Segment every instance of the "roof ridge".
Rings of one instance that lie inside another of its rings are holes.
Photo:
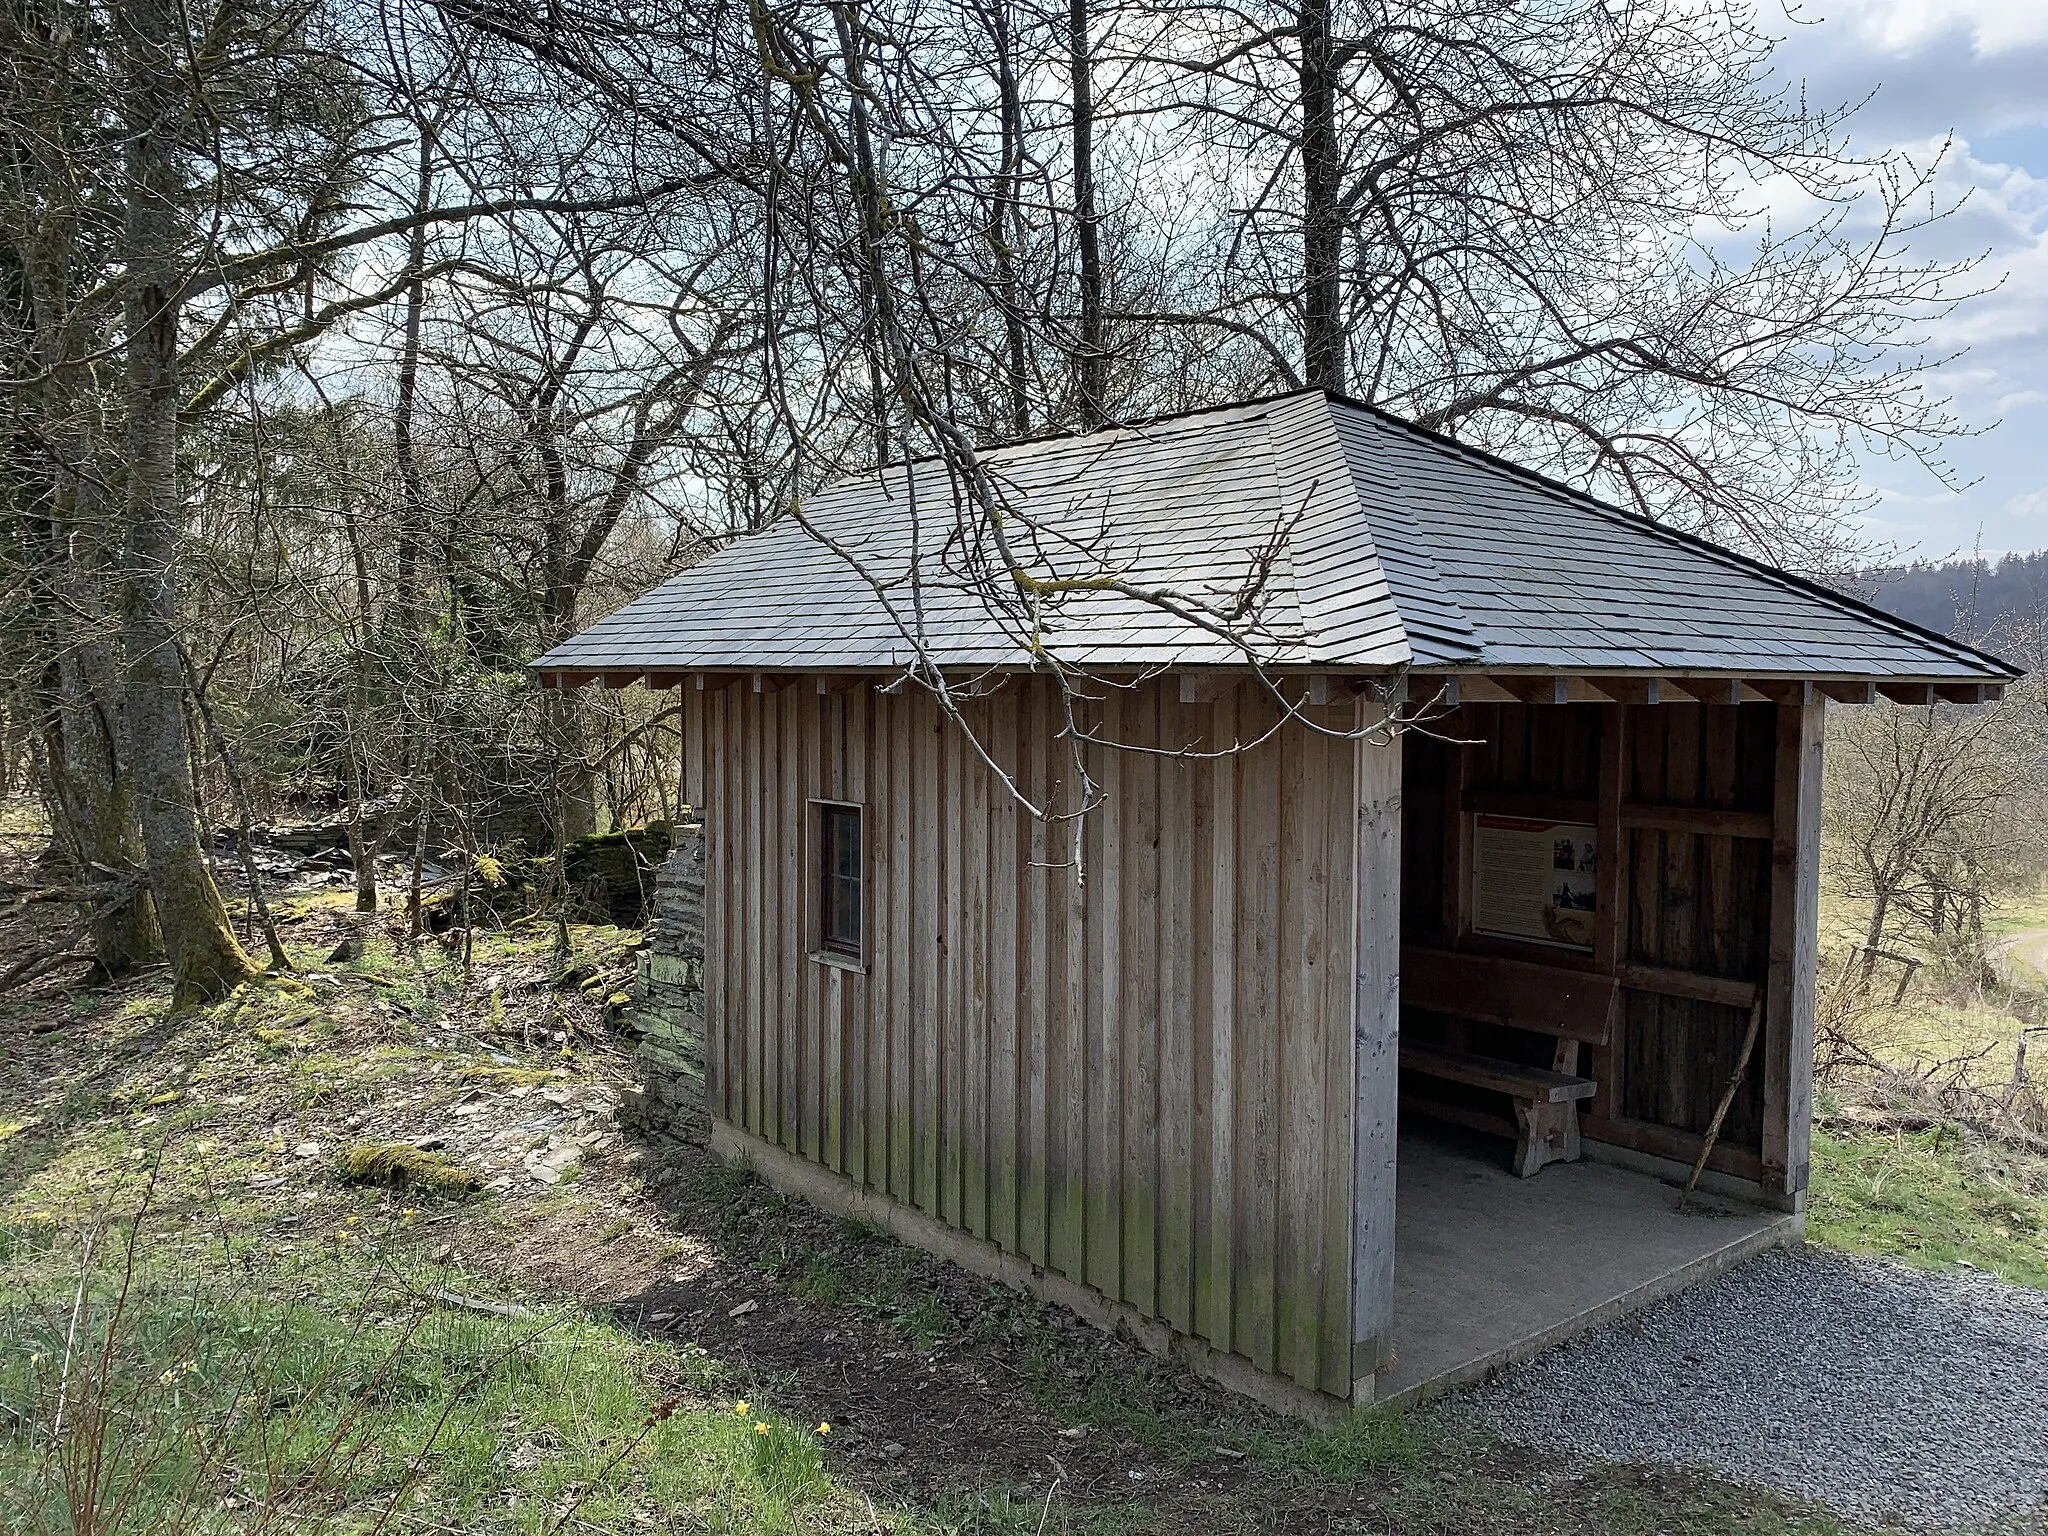
[[[1413,660],[1413,649],[1371,518],[1362,503],[1325,391],[1308,391],[1297,397],[1303,407],[1290,412],[1275,410],[1263,418],[1283,517],[1290,518],[1283,547],[1304,621],[1304,648],[1312,655],[1342,654],[1349,630],[1359,622],[1358,611],[1382,605],[1397,629],[1404,662]],[[1334,538],[1350,540],[1339,562],[1321,547]],[[1284,429],[1294,434],[1285,460],[1276,436]],[[1292,472],[1282,479],[1281,463],[1288,464]]]
[[[1313,646],[1316,634],[1308,604],[1304,602],[1299,576],[1293,557],[1291,529],[1289,535],[1277,541],[1270,578],[1292,604],[1296,633],[1284,642],[1307,649]],[[1287,493],[1280,476],[1278,447],[1274,440],[1272,415],[1268,412],[1254,419],[1264,430],[1267,476],[1274,494],[1277,528],[1287,517]],[[1279,580],[1284,571],[1284,581]]]
[[[1340,398],[1325,392],[1325,417],[1337,446],[1346,479],[1372,536],[1375,551],[1392,602],[1414,649],[1414,632],[1420,617],[1387,567],[1388,540],[1382,536],[1381,515],[1397,526],[1393,544],[1398,563],[1412,565],[1432,589],[1430,596],[1454,619],[1460,636],[1474,660],[1482,659],[1484,650],[1477,625],[1455,594],[1441,566],[1427,547],[1412,508],[1404,503],[1412,493],[1406,478],[1392,462],[1380,466],[1381,473],[1394,484],[1400,500],[1388,500],[1384,506],[1370,504],[1359,478],[1359,466],[1353,462],[1332,408]]]
[[[1674,543],[1872,621],[1904,637],[1936,645],[1963,659],[1988,663],[2017,679],[2025,671],[2002,657],[1924,627],[1815,581],[1641,514],[1611,504],[1579,488],[1406,419],[1386,409],[1331,391],[1325,391],[1331,401],[1365,414],[1439,449],[1448,449],[1487,468],[1499,471],[1563,496],[1608,520],[1618,520],[1628,528]]]
[[[1234,412],[1248,412],[1308,395],[1337,398],[1321,387],[1301,387],[1265,395],[1108,422],[1099,426],[1002,439],[973,447],[977,457],[985,458],[1021,449],[1034,449],[1122,432],[1140,432],[1147,428]],[[933,463],[951,463],[947,454],[934,451],[833,475],[819,489],[828,490]],[[1263,419],[1252,415],[1248,420]]]

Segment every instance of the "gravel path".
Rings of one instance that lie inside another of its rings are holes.
[[[1511,1442],[1632,1462],[1667,1462],[1714,1469],[1736,1481],[1775,1488],[1862,1520],[1894,1519],[1921,1529],[1977,1525],[2022,1511],[2048,1514],[2048,1292],[2009,1287],[1986,1276],[1935,1274],[1805,1248],[1771,1252],[1726,1275],[1530,1361],[1431,1410],[1449,1422],[1473,1425]]]

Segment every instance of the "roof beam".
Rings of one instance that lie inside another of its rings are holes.
[[[743,674],[732,672],[698,672],[695,676],[695,688],[701,692],[714,692],[722,690],[741,680]]]
[[[1967,704],[1995,703],[2003,699],[2004,684],[1961,683],[1957,684],[1935,684],[1934,689],[1937,697],[1944,702]]]
[[[845,674],[818,674],[815,680],[816,691],[820,696],[851,693],[859,689],[864,680],[862,676]]]
[[[1653,677],[1596,677],[1586,680],[1587,684],[1613,702],[1636,705],[1654,705],[1664,701],[1669,695],[1661,679]]]
[[[1901,682],[1879,681],[1876,690],[1884,697],[1894,702],[1911,706],[1929,706],[1937,701],[1935,684],[1923,682]]]
[[[1178,675],[1179,702],[1184,705],[1204,705],[1216,702],[1230,695],[1241,685],[1244,677],[1238,672],[1216,669],[1182,670]]]
[[[1562,704],[1570,702],[1569,680],[1562,676],[1530,676],[1509,674],[1496,676],[1493,681],[1513,697],[1526,704]]]
[[[1461,674],[1456,679],[1459,686],[1461,700],[1466,703],[1509,703],[1520,702],[1518,696],[1507,689],[1499,678],[1478,674]]]
[[[1876,684],[1867,680],[1845,680],[1825,679],[1816,681],[1813,686],[1818,693],[1832,701],[1846,704],[1865,705],[1875,703],[1877,696]]]
[[[794,686],[800,679],[800,675],[787,673],[758,671],[751,674],[751,690],[758,694],[773,694]]]
[[[645,684],[651,689],[658,690],[681,689],[691,674],[678,671],[649,671],[645,676]]]
[[[1715,705],[1730,705],[1748,702],[1766,702],[1768,696],[1740,678],[1689,678],[1677,679],[1677,685],[1700,702]]]
[[[1816,696],[1816,684],[1810,680],[1756,680],[1749,685],[1765,697],[1782,705],[1806,705],[1812,703]]]
[[[1446,678],[1420,673],[1421,684],[1426,688],[1448,685],[1446,703],[1515,702],[1534,705],[1615,702],[1630,689],[1627,680],[1559,674],[1498,673],[1494,674],[1460,674]]]

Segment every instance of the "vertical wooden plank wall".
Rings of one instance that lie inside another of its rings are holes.
[[[1778,705],[1771,869],[1770,979],[1767,989],[1762,1071],[1762,1175],[1766,1188],[1792,1195],[1807,1187],[1810,1157],[1819,890],[1821,801],[1825,703],[1816,701]]]
[[[1398,736],[1377,740],[1368,731],[1384,719],[1383,711],[1361,699],[1356,761],[1354,888],[1359,894],[1354,919],[1350,1076],[1353,1105],[1352,1254],[1351,1305],[1353,1317],[1351,1375],[1355,1383],[1368,1380],[1393,1358],[1393,1345],[1400,990],[1399,967],[1402,844],[1403,746]]]
[[[819,692],[808,677],[776,693],[742,683],[686,695],[688,797],[707,827],[706,1002],[714,1111],[733,1125],[1297,1384],[1348,1398],[1353,1380],[1352,1250],[1354,742],[1293,724],[1246,753],[1194,758],[1090,748],[1090,770],[1110,798],[1079,824],[1031,818],[920,690]],[[864,970],[810,959],[814,799],[863,804],[870,881]],[[1183,704],[1171,678],[1112,691],[1097,729],[1123,742],[1204,751],[1265,735],[1279,713],[1249,686],[1210,704]],[[978,736],[1026,795],[1071,809],[1079,795],[1051,684],[1022,678],[968,707]],[[1349,702],[1326,722],[1340,734],[1354,721]]]
[[[1787,952],[1784,967],[1773,967],[1774,892],[1770,876],[1777,760],[1777,706],[1767,704],[1732,705],[1664,704],[1629,707],[1621,783],[1624,835],[1620,848],[1622,1017],[1609,1080],[1586,1135],[1689,1162],[1735,1067],[1755,987],[1767,982],[1767,970],[1796,968],[1800,958]],[[1717,1142],[1713,1165],[1734,1177],[1761,1181],[1766,1115],[1760,1062],[1753,1062]]]

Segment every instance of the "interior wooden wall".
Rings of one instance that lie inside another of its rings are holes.
[[[1292,724],[1252,750],[1207,760],[1090,749],[1104,801],[1077,825],[1029,816],[922,690],[821,692],[810,677],[775,692],[745,682],[685,694],[686,793],[707,827],[707,1070],[712,1111],[738,1127],[1302,1385],[1348,1396],[1352,1385],[1351,1211],[1352,1109],[1351,973],[1354,744]],[[809,958],[811,798],[862,803],[869,860],[866,970],[840,969]],[[1273,728],[1278,712],[1246,687],[1212,704],[1184,705],[1172,679],[1113,691],[1089,723],[1109,739],[1176,750],[1255,740]],[[1052,685],[1027,678],[968,708],[975,733],[1028,797],[1073,809],[1080,795]]]
[[[1582,1122],[1586,1136],[1689,1163],[1731,1075],[1759,986],[1766,993],[1762,1038],[1713,1153],[1712,1166],[1786,1196],[1804,1188],[1810,1079],[1821,705],[1764,703],[1725,704],[1467,704],[1432,734],[1406,738],[1403,928],[1410,941],[1617,976],[1623,985],[1613,1041],[1592,1051],[1583,1069],[1600,1084]],[[1591,954],[1480,936],[1470,927],[1470,859],[1466,815],[1477,810],[1578,821],[1600,828],[1599,936]],[[1425,1041],[1460,1029],[1471,1048],[1546,1058],[1552,1043],[1407,1009],[1403,1033]]]

